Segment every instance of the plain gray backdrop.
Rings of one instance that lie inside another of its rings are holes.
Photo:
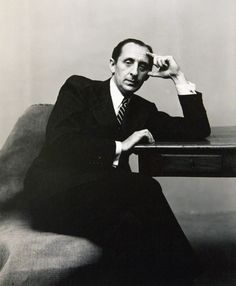
[[[75,74],[85,75],[94,79],[107,79],[110,75],[108,65],[113,47],[121,40],[128,37],[134,37],[151,44],[157,53],[173,55],[183,70],[187,78],[196,84],[198,90],[203,92],[205,105],[212,126],[236,125],[236,102],[235,98],[236,82],[236,0],[121,0],[117,1],[105,0],[39,0],[0,0],[0,145],[1,147],[17,119],[29,105],[37,103],[54,103],[56,99],[59,89],[68,76]],[[179,212],[202,213],[236,211],[236,194],[235,185],[236,179],[178,178],[160,178],[163,189],[174,211]],[[173,115],[180,115],[181,111],[173,84],[169,80],[149,79],[138,94],[156,103],[159,109],[164,110]],[[133,169],[137,167],[133,158]]]

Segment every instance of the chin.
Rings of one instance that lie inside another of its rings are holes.
[[[137,91],[140,87],[134,86],[127,86],[125,89],[126,92],[133,92]]]
[[[129,91],[132,92],[133,92],[133,93],[137,91],[140,87],[134,87]]]

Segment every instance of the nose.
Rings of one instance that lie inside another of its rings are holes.
[[[130,74],[133,76],[137,76],[138,74],[138,65],[137,64],[133,64],[131,70],[130,69]]]

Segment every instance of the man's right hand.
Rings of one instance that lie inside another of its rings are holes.
[[[146,138],[147,138],[148,143],[153,143],[155,142],[153,137],[149,130],[148,129],[144,129],[142,130],[136,131],[125,140],[122,143],[122,151],[125,152],[129,151],[134,145],[138,143],[141,139]]]

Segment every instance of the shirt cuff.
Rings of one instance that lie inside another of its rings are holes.
[[[119,141],[115,141],[116,147],[116,151],[115,155],[116,155],[114,160],[113,163],[113,167],[117,167],[119,163],[119,159],[122,151],[122,143]]]
[[[176,89],[178,93],[178,95],[186,95],[197,94],[196,89],[196,85],[193,83],[188,81],[186,84],[176,84]]]

